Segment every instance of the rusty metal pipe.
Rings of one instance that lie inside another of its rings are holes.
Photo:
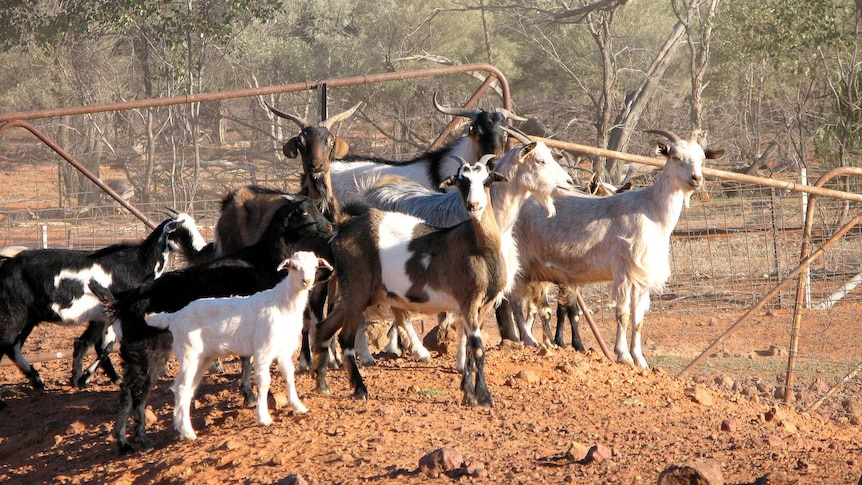
[[[85,166],[46,135],[40,130],[28,122],[21,120],[13,120],[0,125],[0,134],[11,128],[16,127],[24,128],[30,132],[69,163],[106,193],[113,198],[131,213],[137,217],[152,230],[157,226],[148,217],[126,201],[122,196],[104,183],[97,177]]]

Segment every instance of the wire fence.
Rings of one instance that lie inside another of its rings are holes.
[[[646,320],[644,349],[649,363],[678,374],[799,264],[807,195],[800,192],[713,178],[684,211],[672,239],[670,259],[673,273],[663,293],[654,295]],[[283,158],[280,144],[295,133],[296,125],[267,117],[255,98],[219,101],[220,122],[200,142],[198,163],[188,145],[172,143],[167,135],[158,140],[149,201],[141,200],[140,188],[147,171],[146,158],[138,142],[97,155],[85,142],[67,148],[80,160],[94,160],[98,177],[154,221],[160,221],[167,207],[191,213],[210,240],[223,195],[232,188],[252,183],[296,192],[301,168],[299,161]],[[11,130],[0,137],[0,245],[94,249],[117,242],[144,238],[150,229],[93,186],[73,181],[66,163],[24,130]],[[814,408],[837,419],[858,420],[859,381],[850,375],[862,360],[854,350],[860,337],[858,318],[862,305],[862,292],[853,288],[862,278],[862,234],[854,229],[809,269],[810,285],[805,298],[792,399],[801,410]],[[694,370],[695,378],[743,395],[760,399],[781,399],[786,376],[796,290],[795,283],[788,286],[728,338]],[[370,107],[334,128],[351,146],[351,152],[406,159],[422,150],[451,120],[429,108],[414,117]],[[812,243],[816,246],[859,211],[858,203],[818,196]],[[616,326],[607,284],[588,287],[581,292],[606,342],[613,342]],[[266,98],[281,109],[310,118],[308,93],[291,93]],[[45,133],[57,133],[62,124],[86,125],[88,121],[50,118],[35,122]],[[335,105],[345,110],[360,91],[374,87],[340,88]],[[826,187],[859,193],[859,180],[844,177]],[[769,173],[770,178],[800,183],[798,169]],[[636,178],[635,189],[650,184],[655,174]],[[598,348],[589,330],[581,332],[587,346]],[[584,171],[569,167],[575,179],[585,183]],[[823,173],[815,167],[807,175],[813,181]],[[639,148],[648,154],[647,137]],[[105,118],[105,124],[120,117],[116,114]],[[828,400],[818,403],[833,386]]]

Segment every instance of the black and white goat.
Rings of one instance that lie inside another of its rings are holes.
[[[269,426],[272,422],[266,399],[271,382],[270,367],[276,359],[287,382],[289,403],[296,414],[302,414],[307,412],[296,391],[294,374],[293,355],[298,346],[309,292],[313,286],[318,269],[333,270],[328,262],[309,251],[298,251],[275,267],[276,273],[287,270],[289,274],[273,288],[246,296],[197,299],[176,312],[150,314],[146,318],[147,325],[169,330],[173,336],[172,349],[179,362],[179,370],[172,387],[175,397],[174,426],[181,440],[193,440],[197,437],[191,423],[190,410],[194,394],[208,366],[217,358],[232,354],[253,357],[255,378],[261,398],[257,402],[256,417],[258,424]]]
[[[644,316],[649,307],[651,291],[659,291],[670,276],[669,254],[671,234],[679,219],[683,206],[688,206],[691,194],[703,185],[702,165],[704,161],[720,157],[724,150],[704,150],[694,136],[689,142],[668,131],[653,130],[647,131],[669,138],[671,144],[657,143],[657,153],[666,157],[667,163],[655,183],[643,189],[629,191],[609,197],[577,196],[556,197],[557,216],[552,221],[545,217],[543,208],[528,201],[522,209],[515,227],[515,236],[518,242],[522,281],[547,281],[572,287],[595,282],[611,281],[617,327],[615,351],[619,362],[641,367],[648,367],[642,351],[642,328]],[[630,324],[632,328],[632,338],[629,346],[627,334]]]
[[[120,353],[123,360],[124,374],[120,392],[120,405],[115,431],[118,446],[121,452],[133,451],[126,436],[128,418],[133,412],[136,423],[136,437],[145,449],[152,449],[153,445],[146,435],[145,410],[149,394],[170,355],[171,333],[148,326],[145,320],[147,315],[155,313],[176,312],[199,298],[249,295],[275,286],[285,276],[276,271],[277,265],[297,250],[328,251],[327,242],[332,232],[332,226],[307,196],[292,196],[293,201],[282,206],[275,212],[265,232],[256,243],[205,264],[165,273],[158,279],[128,291],[113,295],[91,280],[94,293],[112,309],[112,319],[122,332]],[[251,388],[242,390],[247,402],[253,394]],[[249,379],[245,375],[242,382],[247,383]]]
[[[492,111],[445,107],[439,104],[435,93],[433,101],[436,109],[445,114],[464,117],[470,119],[467,135],[439,149],[424,153],[410,160],[398,161],[360,156],[348,156],[341,160],[333,162],[330,168],[333,188],[336,198],[345,206],[354,204],[363,205],[362,193],[377,181],[394,175],[407,182],[413,182],[428,188],[439,190],[443,181],[457,173],[461,159],[473,164],[484,155],[492,154],[497,157],[501,156],[505,150],[506,137],[511,131],[506,118],[522,119],[503,109]]]
[[[543,142],[532,142],[529,138],[516,133],[515,136],[523,143],[512,148],[494,165],[494,170],[509,181],[504,184],[493,184],[490,189],[491,205],[502,235],[501,240],[507,268],[505,294],[511,290],[518,268],[518,254],[511,234],[521,206],[529,198],[533,198],[546,209],[551,217],[554,213],[553,197],[570,194],[574,187],[573,179],[558,163],[550,150]],[[470,214],[466,209],[458,193],[437,193],[419,186],[394,183],[385,183],[367,192],[364,197],[372,206],[382,210],[394,211],[414,215],[433,227],[450,227],[470,219]],[[425,359],[430,355],[415,332],[412,326],[402,321],[397,321],[409,337],[414,356]],[[366,348],[360,343],[362,363],[370,363]],[[459,370],[463,368],[463,355],[459,355]]]
[[[461,165],[457,174],[445,182],[457,186],[471,218],[453,227],[441,229],[429,226],[420,219],[406,214],[369,209],[367,213],[352,218],[342,224],[331,242],[339,289],[339,298],[333,309],[319,326],[314,345],[318,392],[330,394],[326,379],[328,341],[340,328],[338,338],[344,352],[344,365],[348,371],[355,398],[367,398],[367,391],[357,366],[354,347],[355,336],[361,327],[364,311],[370,306],[378,305],[391,308],[395,312],[437,313],[444,311],[459,312],[464,318],[465,332],[468,337],[468,363],[463,373],[461,386],[466,404],[494,405],[484,377],[484,351],[480,331],[482,320],[489,309],[501,299],[507,283],[507,262],[502,249],[500,230],[490,205],[489,184],[506,180],[481,162]]]
[[[102,342],[97,346],[98,362],[81,374],[81,360],[91,341],[88,337],[76,339],[74,355],[73,385],[84,385],[100,363],[110,378],[116,382],[120,380],[108,358],[114,341],[114,333],[98,300],[88,288],[88,282],[92,279],[112,291],[123,291],[158,277],[168,265],[172,254],[179,251],[189,256],[200,250],[205,243],[192,218],[186,214],[180,214],[163,221],[143,242],[117,244],[93,252],[61,249],[25,250],[0,263],[0,358],[7,355],[29,379],[34,389],[43,393],[44,384],[35,368],[23,357],[22,348],[26,339],[39,322],[50,322],[68,325],[90,324],[85,335]]]

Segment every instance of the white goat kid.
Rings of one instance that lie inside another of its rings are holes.
[[[296,414],[306,413],[307,409],[299,399],[295,386],[293,354],[298,347],[302,326],[302,314],[307,302],[309,290],[313,287],[316,271],[321,268],[332,270],[331,264],[309,251],[298,251],[278,265],[277,270],[289,269],[289,274],[273,288],[244,297],[208,298],[196,300],[175,313],[160,313],[147,316],[147,325],[167,329],[173,333],[173,350],[178,360],[180,369],[172,387],[175,396],[174,425],[181,440],[195,440],[196,436],[190,420],[191,401],[206,369],[216,358],[230,355],[253,356],[255,377],[259,395],[256,411],[257,422],[266,427],[273,422],[268,410],[267,395],[271,382],[270,367],[274,360],[278,362],[287,382],[289,403]]]
[[[615,350],[619,362],[646,368],[648,364],[642,353],[642,328],[644,316],[649,307],[651,291],[660,291],[670,275],[669,254],[671,234],[679,219],[683,206],[688,207],[691,194],[703,184],[702,165],[705,159],[714,159],[723,155],[723,150],[704,150],[694,138],[687,142],[669,131],[649,130],[672,140],[670,145],[657,143],[657,153],[666,157],[667,162],[660,176],[653,185],[640,190],[633,190],[609,197],[566,196],[555,199],[557,214],[555,219],[548,219],[543,208],[533,203],[524,204],[514,230],[519,250],[522,281],[546,281],[575,287],[594,282],[611,281],[617,327]],[[632,324],[632,344],[627,341],[628,326]]]

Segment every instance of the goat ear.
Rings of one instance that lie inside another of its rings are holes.
[[[322,258],[318,258],[318,268],[321,269],[326,269],[331,271],[335,270],[334,269],[331,265],[326,259]]]
[[[295,158],[298,156],[298,152],[299,136],[292,138],[287,142],[283,146],[283,151],[284,155],[288,158]]]
[[[335,158],[342,158],[347,155],[349,149],[349,145],[346,141],[341,138],[336,136],[335,139],[335,145],[333,154]]]
[[[715,150],[709,149],[705,151],[705,158],[711,160],[717,159],[723,156],[726,150],[720,149]]]
[[[495,182],[508,182],[508,179],[504,176],[498,172],[493,171],[489,173],[489,177],[490,181]]]
[[[670,152],[670,147],[664,143],[660,142],[656,142],[656,153],[663,156],[669,156]]]
[[[442,181],[441,182],[438,187],[442,189],[448,187],[454,186],[457,185],[457,176],[454,175],[447,178]]]

